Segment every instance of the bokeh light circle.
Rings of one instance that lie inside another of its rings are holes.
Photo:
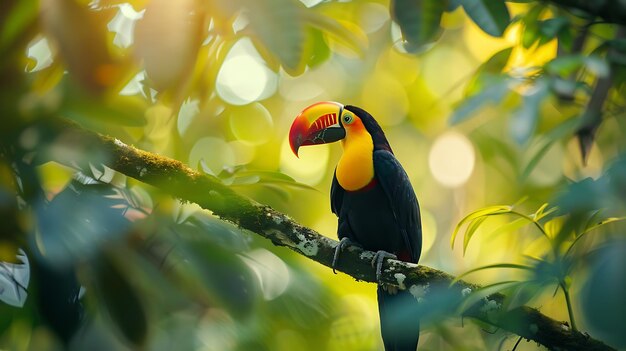
[[[421,221],[423,230],[422,243],[422,252],[424,256],[430,250],[434,243],[437,235],[437,224],[435,218],[432,213],[422,208],[421,213]]]
[[[214,174],[218,174],[225,168],[234,166],[236,157],[232,148],[227,142],[222,139],[213,137],[206,137],[198,140],[193,146],[189,156],[189,166],[195,169],[198,167],[200,160],[204,161],[206,165]]]
[[[290,281],[290,275],[286,264],[277,256],[268,250],[260,248],[252,251],[241,257],[244,261],[258,277],[262,293],[265,300],[272,300],[278,297],[284,293],[288,286]]]
[[[324,144],[312,146],[304,146],[299,149],[299,158],[294,155],[289,145],[288,137],[286,137],[282,143],[280,157],[280,170],[298,181],[310,185],[316,185],[321,181],[326,173],[330,151],[328,144]]]
[[[470,141],[463,135],[457,132],[451,131],[439,136],[432,145],[429,155],[429,167],[432,174],[436,181],[445,186],[453,188],[460,186],[466,182],[472,174],[475,163],[475,154],[474,149]]]
[[[268,141],[271,137],[273,133],[273,121],[269,111],[261,104],[256,102],[245,106],[230,108],[229,123],[231,131],[238,140],[253,145],[259,145]]]
[[[248,55],[239,55],[228,59],[223,64],[218,74],[216,82],[216,89],[219,96],[225,101],[234,105],[244,105],[258,100],[263,94],[270,80],[271,71],[258,60]]]
[[[366,81],[361,96],[361,103],[376,120],[383,126],[389,126],[399,124],[406,118],[409,108],[409,101],[404,87],[391,75],[384,72],[377,72]]]

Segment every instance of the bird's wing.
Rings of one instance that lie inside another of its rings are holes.
[[[404,169],[392,153],[386,150],[376,150],[373,157],[374,163],[374,170],[378,181],[386,194],[404,240],[409,252],[411,258],[413,262],[417,263],[421,254],[422,240],[422,235],[419,205],[415,194],[408,177]]]
[[[341,208],[343,201],[343,196],[345,191],[339,184],[335,173],[332,183],[331,188],[331,197],[330,195],[331,203],[331,208],[332,212],[336,214],[339,218],[340,214]]]

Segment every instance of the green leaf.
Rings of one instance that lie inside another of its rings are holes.
[[[475,268],[465,272],[457,276],[449,285],[453,285],[457,282],[461,280],[469,274],[488,269],[501,268],[507,268],[520,269],[524,270],[533,271],[534,267],[530,266],[512,263],[499,263],[495,264],[487,265]]]
[[[309,185],[298,182],[289,176],[283,173],[271,171],[263,171],[244,170],[237,172],[232,185],[235,186],[256,185],[254,184],[263,185],[272,185],[280,187],[289,187],[316,191],[318,190]],[[249,181],[246,183],[241,183],[237,180],[241,178],[250,180],[256,179],[256,182]]]
[[[476,94],[463,100],[453,113],[449,120],[450,124],[454,125],[464,121],[474,116],[475,113],[479,108],[488,103],[492,103],[501,102],[509,91],[508,82],[508,79],[501,78],[484,88],[483,90]]]
[[[513,46],[499,51],[494,54],[486,61],[480,65],[465,89],[465,96],[472,96],[477,94],[486,87],[496,83],[503,79],[500,75],[508,62],[513,49]]]
[[[544,135],[541,141],[542,145],[530,160],[524,169],[521,174],[521,180],[526,180],[530,175],[536,166],[550,149],[554,143],[572,132],[577,128],[579,121],[578,119],[572,118],[560,124]]]
[[[573,247],[579,242],[581,238],[585,236],[594,230],[606,224],[626,220],[626,216],[624,217],[610,217],[590,225],[588,224],[584,231],[578,235],[576,237],[573,241],[569,246],[566,252],[565,257],[572,251]]]
[[[442,32],[440,25],[441,18],[446,8],[446,1],[432,0],[392,0],[390,7],[391,16],[400,26],[405,42],[405,49],[410,52],[417,52],[424,48],[424,46],[437,40]]]
[[[461,2],[464,9],[468,16],[486,33],[492,36],[501,37],[508,26],[511,20],[510,14],[504,0],[462,0]]]
[[[312,68],[316,67],[326,61],[330,58],[332,53],[327,43],[324,39],[324,36],[322,31],[316,28],[312,28],[307,32],[309,33],[308,40],[311,44],[310,53],[307,60],[307,65]]]
[[[541,105],[549,93],[549,86],[545,79],[538,79],[532,86],[528,88],[522,98],[521,106],[513,113],[509,122],[509,132],[515,141],[520,145],[525,145],[534,133],[539,117]]]
[[[501,205],[494,205],[496,206],[491,206],[477,210],[467,215],[458,223],[453,232],[451,238],[451,244],[452,250],[454,247],[454,243],[457,235],[463,225],[472,221],[477,218],[489,215],[504,213],[508,213],[512,210],[511,206]]]
[[[499,51],[494,54],[485,62],[479,67],[479,72],[484,72],[496,74],[500,74],[507,64],[509,60],[511,54],[513,50],[513,47],[509,47]]]
[[[505,302],[505,309],[509,311],[515,308],[520,307],[527,304],[547,287],[546,285],[533,282],[525,282],[513,287],[513,291],[508,293]]]
[[[465,255],[468,244],[471,239],[476,231],[484,221],[488,218],[487,216],[483,216],[475,219],[469,224],[467,229],[465,233],[463,244],[463,255]]]
[[[521,40],[522,46],[526,49],[530,48],[534,43],[540,40],[540,29],[536,23],[526,23],[523,31],[521,36]]]
[[[137,347],[141,346],[145,343],[147,334],[147,318],[143,306],[142,300],[115,262],[109,257],[105,255],[97,262],[95,269],[95,276],[97,284],[97,291],[112,320],[115,325],[127,340]]]
[[[447,12],[451,12],[455,10],[460,6],[461,6],[461,0],[450,0],[448,1],[448,5],[446,11]]]
[[[63,116],[79,122],[101,122],[109,124],[118,124],[123,126],[136,127],[140,127],[146,124],[145,114],[146,102],[137,96],[126,96],[116,95],[103,99],[85,92],[74,86],[71,85],[66,88],[65,98],[61,106],[60,111]]]
[[[535,221],[538,221],[557,211],[559,209],[556,207],[552,207],[545,211],[549,204],[548,203],[544,203],[535,213],[533,217]]]
[[[486,298],[487,297],[493,294],[506,289],[517,286],[525,283],[518,281],[504,281],[484,286],[477,290],[471,292],[465,299],[459,307],[459,311],[464,311],[470,308]]]
[[[311,11],[303,11],[301,14],[302,20],[306,23],[320,30],[331,37],[339,43],[355,52],[359,56],[363,56],[368,46],[367,37],[356,31],[351,30],[332,17]]]
[[[246,6],[249,21],[250,35],[257,39],[272,55],[278,58],[282,66],[287,73],[294,75],[300,74],[304,69],[303,54],[304,50],[305,34],[304,28],[300,19],[301,9],[303,6],[300,2],[293,0],[268,0],[264,1],[250,0],[244,0],[243,2]]]
[[[603,340],[620,350],[626,347],[626,335],[623,331],[626,324],[626,305],[623,300],[626,292],[626,274],[623,273],[626,266],[626,242],[623,235],[605,243],[596,250],[598,257],[586,265],[588,275],[581,279],[579,292],[576,296],[577,305],[581,306],[579,310],[585,318],[585,328],[589,328]]]
[[[32,0],[20,0],[16,1],[13,1],[13,6],[6,3],[1,6],[4,13],[0,15],[0,53],[5,53],[5,50],[15,43],[19,36],[27,35],[28,31],[28,28],[37,22],[38,8],[38,1]]]
[[[205,240],[187,237],[185,242],[180,242],[179,251],[176,258],[175,272],[182,281],[183,286],[190,295],[198,295],[207,299],[207,303],[216,304],[225,308],[236,317],[245,317],[253,311],[259,295],[258,281],[254,274],[239,256],[225,250]]]
[[[568,76],[574,73],[582,67],[584,63],[584,56],[580,55],[566,55],[557,57],[549,62],[544,66],[545,71],[549,73],[558,75],[563,76]]]
[[[544,36],[548,39],[552,39],[556,38],[558,34],[562,31],[567,29],[570,23],[569,19],[563,16],[559,16],[545,20],[540,22],[540,29]]]
[[[501,226],[492,231],[488,236],[488,237],[492,237],[498,235],[502,233],[513,232],[529,224],[529,222],[524,218],[518,218]]]
[[[539,23],[538,19],[541,14],[544,10],[546,6],[543,4],[539,4],[532,7],[522,19],[524,24],[521,41],[524,48],[530,48],[533,44],[539,40],[541,35]]]

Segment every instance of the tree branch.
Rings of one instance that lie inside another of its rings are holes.
[[[64,152],[51,155],[54,161],[74,166],[88,167],[89,162],[94,162],[94,152],[105,152],[101,159],[106,166],[135,179],[154,186],[182,200],[194,202],[223,219],[234,223],[242,228],[256,233],[270,240],[277,246],[284,246],[330,268],[337,242],[297,223],[286,215],[237,194],[214,177],[198,173],[179,161],[140,150],[125,144],[116,139],[94,133],[65,120],[49,120],[36,125],[42,135],[49,135],[48,141],[58,147],[60,143],[78,152],[71,152],[71,159]],[[462,315],[480,320],[539,343],[551,349],[570,350],[615,350],[601,342],[569,328],[566,323],[551,319],[535,309],[524,306],[506,310],[503,306],[505,295],[493,294],[479,300],[463,310]],[[382,283],[398,286],[409,290],[419,300],[427,301],[442,292],[452,297],[452,309],[459,309],[467,294],[480,290],[480,286],[463,281],[459,281],[450,287],[454,277],[444,272],[424,266],[388,259],[383,266]],[[375,272],[370,263],[374,253],[350,246],[342,255],[337,269],[361,281],[376,282]]]

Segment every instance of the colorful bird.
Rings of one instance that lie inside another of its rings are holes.
[[[410,262],[417,263],[420,257],[422,244],[421,224],[418,201],[406,173],[394,155],[382,129],[373,117],[361,108],[333,102],[319,102],[304,109],[292,124],[289,137],[291,147],[296,156],[301,146],[342,141],[343,153],[336,168],[331,188],[331,208],[338,218],[338,236],[340,242],[336,249],[333,264],[333,271],[343,249],[349,245],[356,245],[376,253],[372,261],[379,282],[384,258],[394,258]],[[417,302],[408,290],[402,291],[379,284],[377,293],[382,336],[386,351],[415,351],[419,340],[419,320],[414,316],[407,317],[407,312],[415,309]]]

